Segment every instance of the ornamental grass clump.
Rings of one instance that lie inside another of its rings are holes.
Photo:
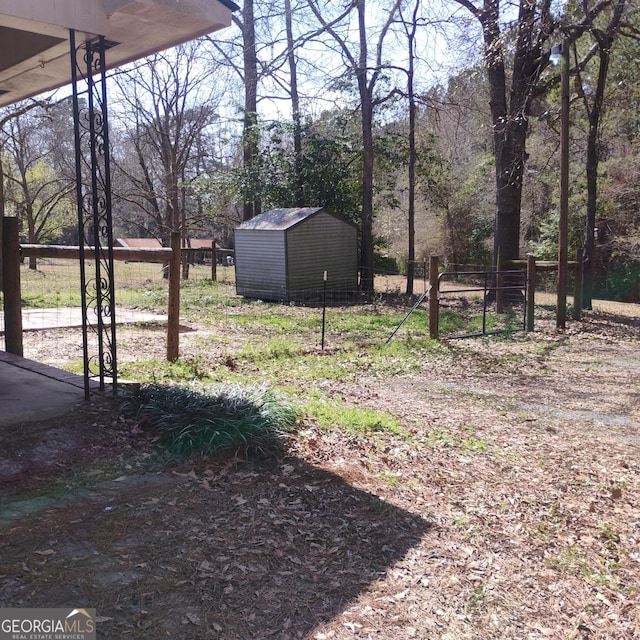
[[[262,457],[281,454],[284,449],[284,435],[294,427],[296,419],[296,411],[291,403],[266,386],[247,386],[223,384],[204,387],[200,390],[176,385],[154,384],[143,384],[136,393],[132,393],[125,404],[125,412],[138,418],[143,426],[157,432],[171,453],[178,456],[211,455],[258,456]]]

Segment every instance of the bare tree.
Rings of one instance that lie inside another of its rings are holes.
[[[407,95],[409,111],[409,121],[408,144],[409,149],[408,168],[408,218],[407,241],[408,249],[406,291],[406,295],[413,295],[415,268],[415,207],[416,185],[416,121],[417,103],[414,85],[415,81],[415,51],[418,22],[419,0],[416,0],[410,21],[405,21],[400,9],[400,17],[403,24],[407,39],[408,54],[407,83]]]
[[[245,0],[242,11],[233,15],[233,22],[238,30],[235,34],[231,31],[227,40],[218,36],[206,38],[228,67],[232,69],[242,84],[243,95],[242,108],[242,162],[244,175],[242,193],[243,207],[243,219],[248,220],[259,214],[262,209],[259,179],[260,165],[260,136],[258,110],[259,97],[259,87],[262,80],[274,73],[274,69],[286,59],[281,55],[279,64],[274,58],[274,39],[279,36],[272,34],[270,26],[273,14],[281,11],[280,4],[256,0]]]
[[[21,106],[5,118],[4,128],[5,140],[3,146],[6,152],[8,162],[3,162],[3,172],[7,182],[6,189],[3,189],[3,207],[11,206],[22,222],[24,234],[28,242],[36,243],[54,239],[64,225],[69,223],[73,216],[73,205],[71,199],[74,189],[74,182],[64,174],[63,168],[55,162],[55,145],[46,135],[49,124],[49,118],[44,110],[39,113],[33,111],[34,107],[42,107],[42,103],[32,103]],[[30,269],[37,269],[37,260],[31,256],[29,264]]]
[[[242,19],[234,15],[234,22],[240,27],[243,39],[243,61],[245,96],[243,136],[243,163],[246,173],[251,176],[255,175],[257,161],[259,153],[259,139],[257,105],[258,83],[258,70],[255,27],[254,0],[245,0],[242,13]],[[261,206],[259,194],[254,192],[251,198],[246,196],[243,205],[243,220],[248,220],[261,213]]]
[[[515,29],[515,41],[509,40],[505,31],[507,27],[500,10],[513,3],[502,0],[452,0],[466,9],[479,21],[482,30],[484,56],[489,86],[489,101],[492,118],[496,189],[496,217],[494,243],[494,261],[514,259],[519,256],[520,224],[520,211],[522,196],[522,187],[526,153],[525,149],[531,105],[541,72],[549,62],[549,52],[544,50],[544,45],[554,31],[554,22],[551,8],[552,0],[518,0],[518,14]],[[509,71],[506,58],[508,45],[514,47]]]
[[[202,161],[199,156],[207,149],[203,139],[215,121],[219,93],[215,84],[210,81],[211,70],[200,60],[200,46],[197,41],[151,57],[145,62],[115,76],[119,97],[115,111],[120,109],[124,118],[125,130],[118,132],[128,153],[121,152],[116,158],[115,167],[125,179],[120,181],[116,194],[119,198],[144,211],[149,221],[148,229],[168,244],[171,232],[181,231],[184,240],[193,224],[192,213],[189,209],[188,187]]]
[[[612,47],[620,30],[627,0],[614,0],[610,16],[605,27],[598,27],[594,21],[595,13],[584,0],[583,4],[584,16],[583,24],[591,36],[593,44],[580,64],[577,59],[577,53],[574,46],[574,56],[577,79],[588,123],[586,158],[585,164],[587,188],[587,201],[585,239],[583,259],[583,306],[587,309],[592,309],[593,283],[593,268],[595,245],[595,233],[597,208],[598,168],[601,154],[599,140],[601,120],[604,108],[604,99]],[[586,69],[588,62],[593,60],[596,64],[595,74],[589,69],[591,77],[595,77],[595,89],[589,90]]]
[[[298,84],[297,46],[294,38],[293,25],[293,16],[291,0],[285,0],[285,14],[287,45],[287,56],[289,69],[291,105],[293,124],[294,168],[296,179],[296,191],[295,200],[298,206],[304,206],[304,191],[303,178],[301,169],[302,153],[302,132],[301,121],[302,117]]]
[[[0,119],[0,223],[5,215],[5,182],[4,159],[4,148],[6,141],[6,135],[4,131],[8,123],[14,118],[18,117],[34,108],[40,106],[40,103],[33,101],[29,101],[16,108],[3,109]],[[2,260],[0,260],[0,289],[3,285],[3,281]],[[0,224],[0,248],[1,248],[3,235],[2,224]]]
[[[373,202],[374,172],[374,136],[373,132],[374,110],[387,96],[377,96],[377,86],[385,66],[383,58],[385,39],[401,5],[401,0],[394,0],[388,8],[382,9],[382,18],[374,49],[375,53],[371,54],[369,45],[372,35],[367,23],[367,0],[352,0],[334,17],[327,16],[327,5],[322,5],[316,0],[308,0],[309,6],[324,30],[336,44],[346,68],[355,78],[360,103],[361,129],[363,154],[360,266],[361,274],[361,289],[370,296],[374,291]],[[357,25],[357,40],[355,44],[350,38],[349,22],[353,17]]]

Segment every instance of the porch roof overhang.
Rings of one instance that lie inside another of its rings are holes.
[[[104,36],[106,40],[106,69],[114,68],[231,25],[231,14],[238,7],[229,0],[45,0],[0,0],[0,107],[71,83],[70,43],[70,30],[76,31],[76,44]]]

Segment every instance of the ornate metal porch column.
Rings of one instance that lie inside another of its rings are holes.
[[[113,243],[107,97],[105,70],[105,41],[103,37],[76,45],[73,29],[70,33],[70,45],[72,76],[78,228],[80,252],[80,269],[82,305],[84,377],[85,398],[89,399],[91,378],[97,378],[101,391],[111,382],[113,394],[117,393],[117,373]]]

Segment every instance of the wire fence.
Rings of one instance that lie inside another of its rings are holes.
[[[23,311],[23,327],[25,331],[62,327],[77,327],[82,325],[82,304],[80,286],[80,268],[78,260],[55,258],[37,258],[37,269],[30,269],[27,260],[21,266],[21,295]],[[166,321],[168,291],[168,279],[166,275],[166,262],[117,261],[113,264],[117,321],[127,323],[156,323]],[[470,317],[464,323],[464,329],[453,321],[443,323],[444,333],[474,333],[477,323],[487,321],[486,311],[477,309],[487,301],[480,283],[472,284],[472,274],[457,274],[441,280],[440,291],[442,315],[445,320],[450,316]],[[211,281],[214,274],[217,282],[231,285],[235,284],[235,267],[232,260],[228,261],[226,255],[217,261],[213,274],[210,254],[205,259],[192,262],[182,268],[182,285]],[[407,276],[395,273],[377,273],[375,279],[375,289],[377,297],[389,296],[400,299],[406,298]],[[429,289],[428,265],[418,260],[415,265],[412,292],[413,299],[418,298]],[[521,321],[521,304],[517,304],[494,326],[495,318],[490,319],[492,329],[510,328]],[[349,304],[367,302],[359,292],[347,293],[341,299],[327,299],[330,304]],[[554,296],[537,293],[535,304],[545,306],[549,312],[556,308]],[[555,283],[555,273],[544,273],[543,287],[553,290]],[[461,289],[460,282],[468,282],[476,290],[457,292],[451,289]],[[0,333],[4,332],[4,314],[0,312]],[[305,300],[297,300],[293,303],[308,304]]]
[[[82,304],[80,286],[80,265],[78,260],[41,258],[37,260],[37,269],[30,269],[27,260],[20,267],[23,330],[82,326]],[[132,323],[160,321],[166,319],[166,302],[168,295],[168,281],[165,264],[160,262],[154,263],[127,261],[115,261],[114,266],[115,299],[117,306],[117,321]],[[189,264],[188,271],[183,270],[183,274],[188,276],[183,282],[196,282],[212,280],[211,263]],[[229,284],[235,283],[235,270],[233,265],[219,264],[216,269],[216,281]],[[4,332],[4,315],[0,313],[0,332]]]
[[[438,280],[439,333],[440,337],[459,338],[526,330],[526,294],[527,274],[521,271],[500,271],[470,271],[448,271],[440,273]]]

